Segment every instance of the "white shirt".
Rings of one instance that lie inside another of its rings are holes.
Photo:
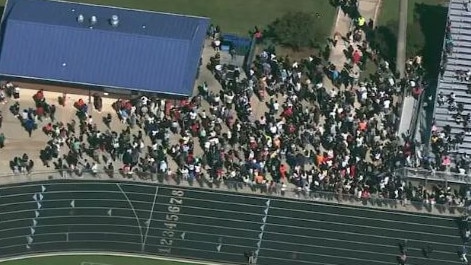
[[[141,98],[141,102],[143,105],[147,105],[148,104],[148,100],[149,100],[146,96],[142,96]]]
[[[167,163],[165,161],[161,161],[160,164],[160,169],[163,173],[164,172],[167,170]]]
[[[286,191],[287,187],[287,186],[284,182],[281,187],[281,191]]]
[[[276,111],[280,110],[279,109],[279,104],[280,103],[277,102],[273,103],[273,109]]]
[[[91,168],[91,169],[93,173],[97,173],[98,171],[98,165],[97,164],[93,164]]]
[[[234,95],[227,95],[226,93],[225,98],[226,103],[231,104],[232,104],[234,97]]]

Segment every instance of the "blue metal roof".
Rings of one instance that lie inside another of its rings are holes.
[[[192,92],[207,27],[210,21],[206,18],[194,17],[65,2],[38,0],[9,0],[3,22],[2,45],[0,52],[0,75],[95,85],[106,87],[125,88],[143,91],[180,95],[188,95]],[[109,22],[112,15],[119,16],[119,25],[113,28]],[[90,16],[96,16],[98,22],[90,28]],[[84,22],[80,23],[76,19],[80,14],[84,16]]]

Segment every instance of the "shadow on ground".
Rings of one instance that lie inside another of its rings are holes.
[[[370,41],[373,49],[379,51],[383,58],[389,62],[391,69],[395,69],[395,64],[397,48],[397,29],[398,21],[391,21],[384,25],[376,27],[374,31],[369,36]]]
[[[438,72],[441,58],[441,53],[443,46],[443,42],[447,19],[447,7],[440,5],[431,5],[421,3],[423,4],[416,4],[414,10],[415,15],[425,39],[423,48],[422,49],[422,53],[424,60],[424,67],[431,78],[438,76]]]

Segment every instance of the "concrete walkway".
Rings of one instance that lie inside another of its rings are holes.
[[[400,74],[403,78],[405,74],[405,66],[407,58],[406,51],[407,24],[408,2],[407,0],[401,0],[398,4],[400,8],[400,12],[397,49],[396,60],[396,69]],[[414,125],[416,128],[420,128],[418,122],[422,120],[418,118],[419,113],[421,110],[420,102],[411,95],[406,95],[403,99],[402,103],[400,124],[398,134],[401,135],[406,134],[409,130],[411,134],[416,133],[416,132],[410,130],[415,128],[411,128],[412,122],[417,123]]]
[[[414,110],[416,110],[417,106],[415,105],[419,102],[412,96],[408,96],[404,98],[402,105],[402,110],[399,128],[398,133],[400,135],[407,134],[411,126],[411,122],[413,121],[413,115],[415,115]],[[409,132],[412,133],[414,132]]]
[[[382,0],[359,0],[359,4],[358,8],[360,13],[367,21],[372,18],[375,23],[379,13]],[[348,48],[349,42],[339,41],[336,46],[337,47],[332,47],[329,58],[330,62],[335,65],[338,70],[342,70],[344,66],[347,61],[347,59],[343,51]],[[337,18],[336,20],[334,29],[332,33],[333,34],[339,33],[342,37],[346,37],[347,33],[351,31],[354,23],[350,17],[344,14],[342,10],[338,8]],[[324,85],[328,91],[334,90],[335,88],[332,83],[328,77],[324,77]]]
[[[379,13],[379,9],[381,5],[381,0],[359,0],[359,6],[358,8],[360,13],[367,21],[371,19],[376,22],[377,16]],[[342,69],[344,65],[347,60],[345,56],[343,51],[348,47],[348,43],[341,41],[332,50],[329,58],[332,63],[337,66],[337,69]],[[346,15],[339,9],[338,11],[337,18],[334,31],[340,33],[344,38],[352,28],[353,22],[351,18]]]
[[[404,77],[405,71],[405,63],[407,59],[406,56],[406,44],[407,32],[408,4],[408,0],[401,0],[399,4],[400,8],[399,26],[398,35],[397,51],[396,60],[396,69],[401,75],[401,77]]]
[[[358,8],[360,13],[366,20],[373,19],[375,22],[379,13],[379,9],[381,5],[381,0],[359,0],[359,4]],[[347,61],[347,59],[343,51],[348,48],[349,43],[343,41],[339,41],[336,46],[331,49],[329,60],[331,63],[335,65],[338,70],[342,70],[344,66]],[[342,10],[339,7],[338,11],[337,18],[334,29],[332,33],[334,34],[339,33],[342,37],[346,37],[347,33],[351,31],[354,23],[350,17],[344,14]],[[329,91],[334,91],[338,89],[332,84],[330,79],[325,75],[323,82],[325,87]],[[354,107],[352,110],[352,114],[355,114],[355,109],[360,108],[360,103],[355,100]],[[323,127],[325,120],[321,119],[319,125]],[[369,160],[370,155],[366,155],[367,159]]]

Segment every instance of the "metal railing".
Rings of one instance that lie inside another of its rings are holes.
[[[291,185],[284,187],[280,184],[268,185],[270,184],[257,184],[249,182],[236,181],[228,179],[216,180],[211,180],[206,178],[194,179],[185,179],[180,176],[143,172],[134,173],[112,172],[99,172],[95,173],[89,172],[51,171],[53,172],[39,172],[27,175],[23,174],[0,177],[0,185],[16,183],[24,183],[40,181],[49,181],[69,179],[74,180],[115,181],[125,181],[152,184],[158,184],[178,186],[210,190],[216,190],[236,193],[249,194],[260,196],[269,196],[281,199],[290,199],[303,200],[313,202],[319,202],[381,209],[394,210],[441,215],[463,215],[466,211],[466,207],[449,204],[432,204],[419,201],[412,201],[407,199],[399,200],[385,198],[378,194],[372,194],[366,198],[362,198],[354,195],[336,192],[319,190],[313,191],[307,191]],[[410,169],[405,168],[404,172],[415,172]],[[416,172],[425,173],[421,171]]]
[[[252,63],[255,57],[256,48],[257,40],[255,34],[252,34],[251,42],[250,47],[248,53],[244,55],[244,71],[247,73],[249,73],[252,65]]]
[[[396,175],[397,174],[406,179],[415,179],[427,181],[433,181],[442,182],[446,185],[447,184],[464,184],[468,185],[471,184],[471,175],[458,173],[449,171],[435,171],[418,168],[412,168],[406,167],[400,169],[396,171]]]
[[[414,104],[412,112],[412,116],[411,121],[409,126],[410,138],[410,139],[414,140],[416,136],[417,126],[419,116],[421,113],[423,105],[424,95],[425,92],[424,92],[420,94],[418,99],[414,102]]]

